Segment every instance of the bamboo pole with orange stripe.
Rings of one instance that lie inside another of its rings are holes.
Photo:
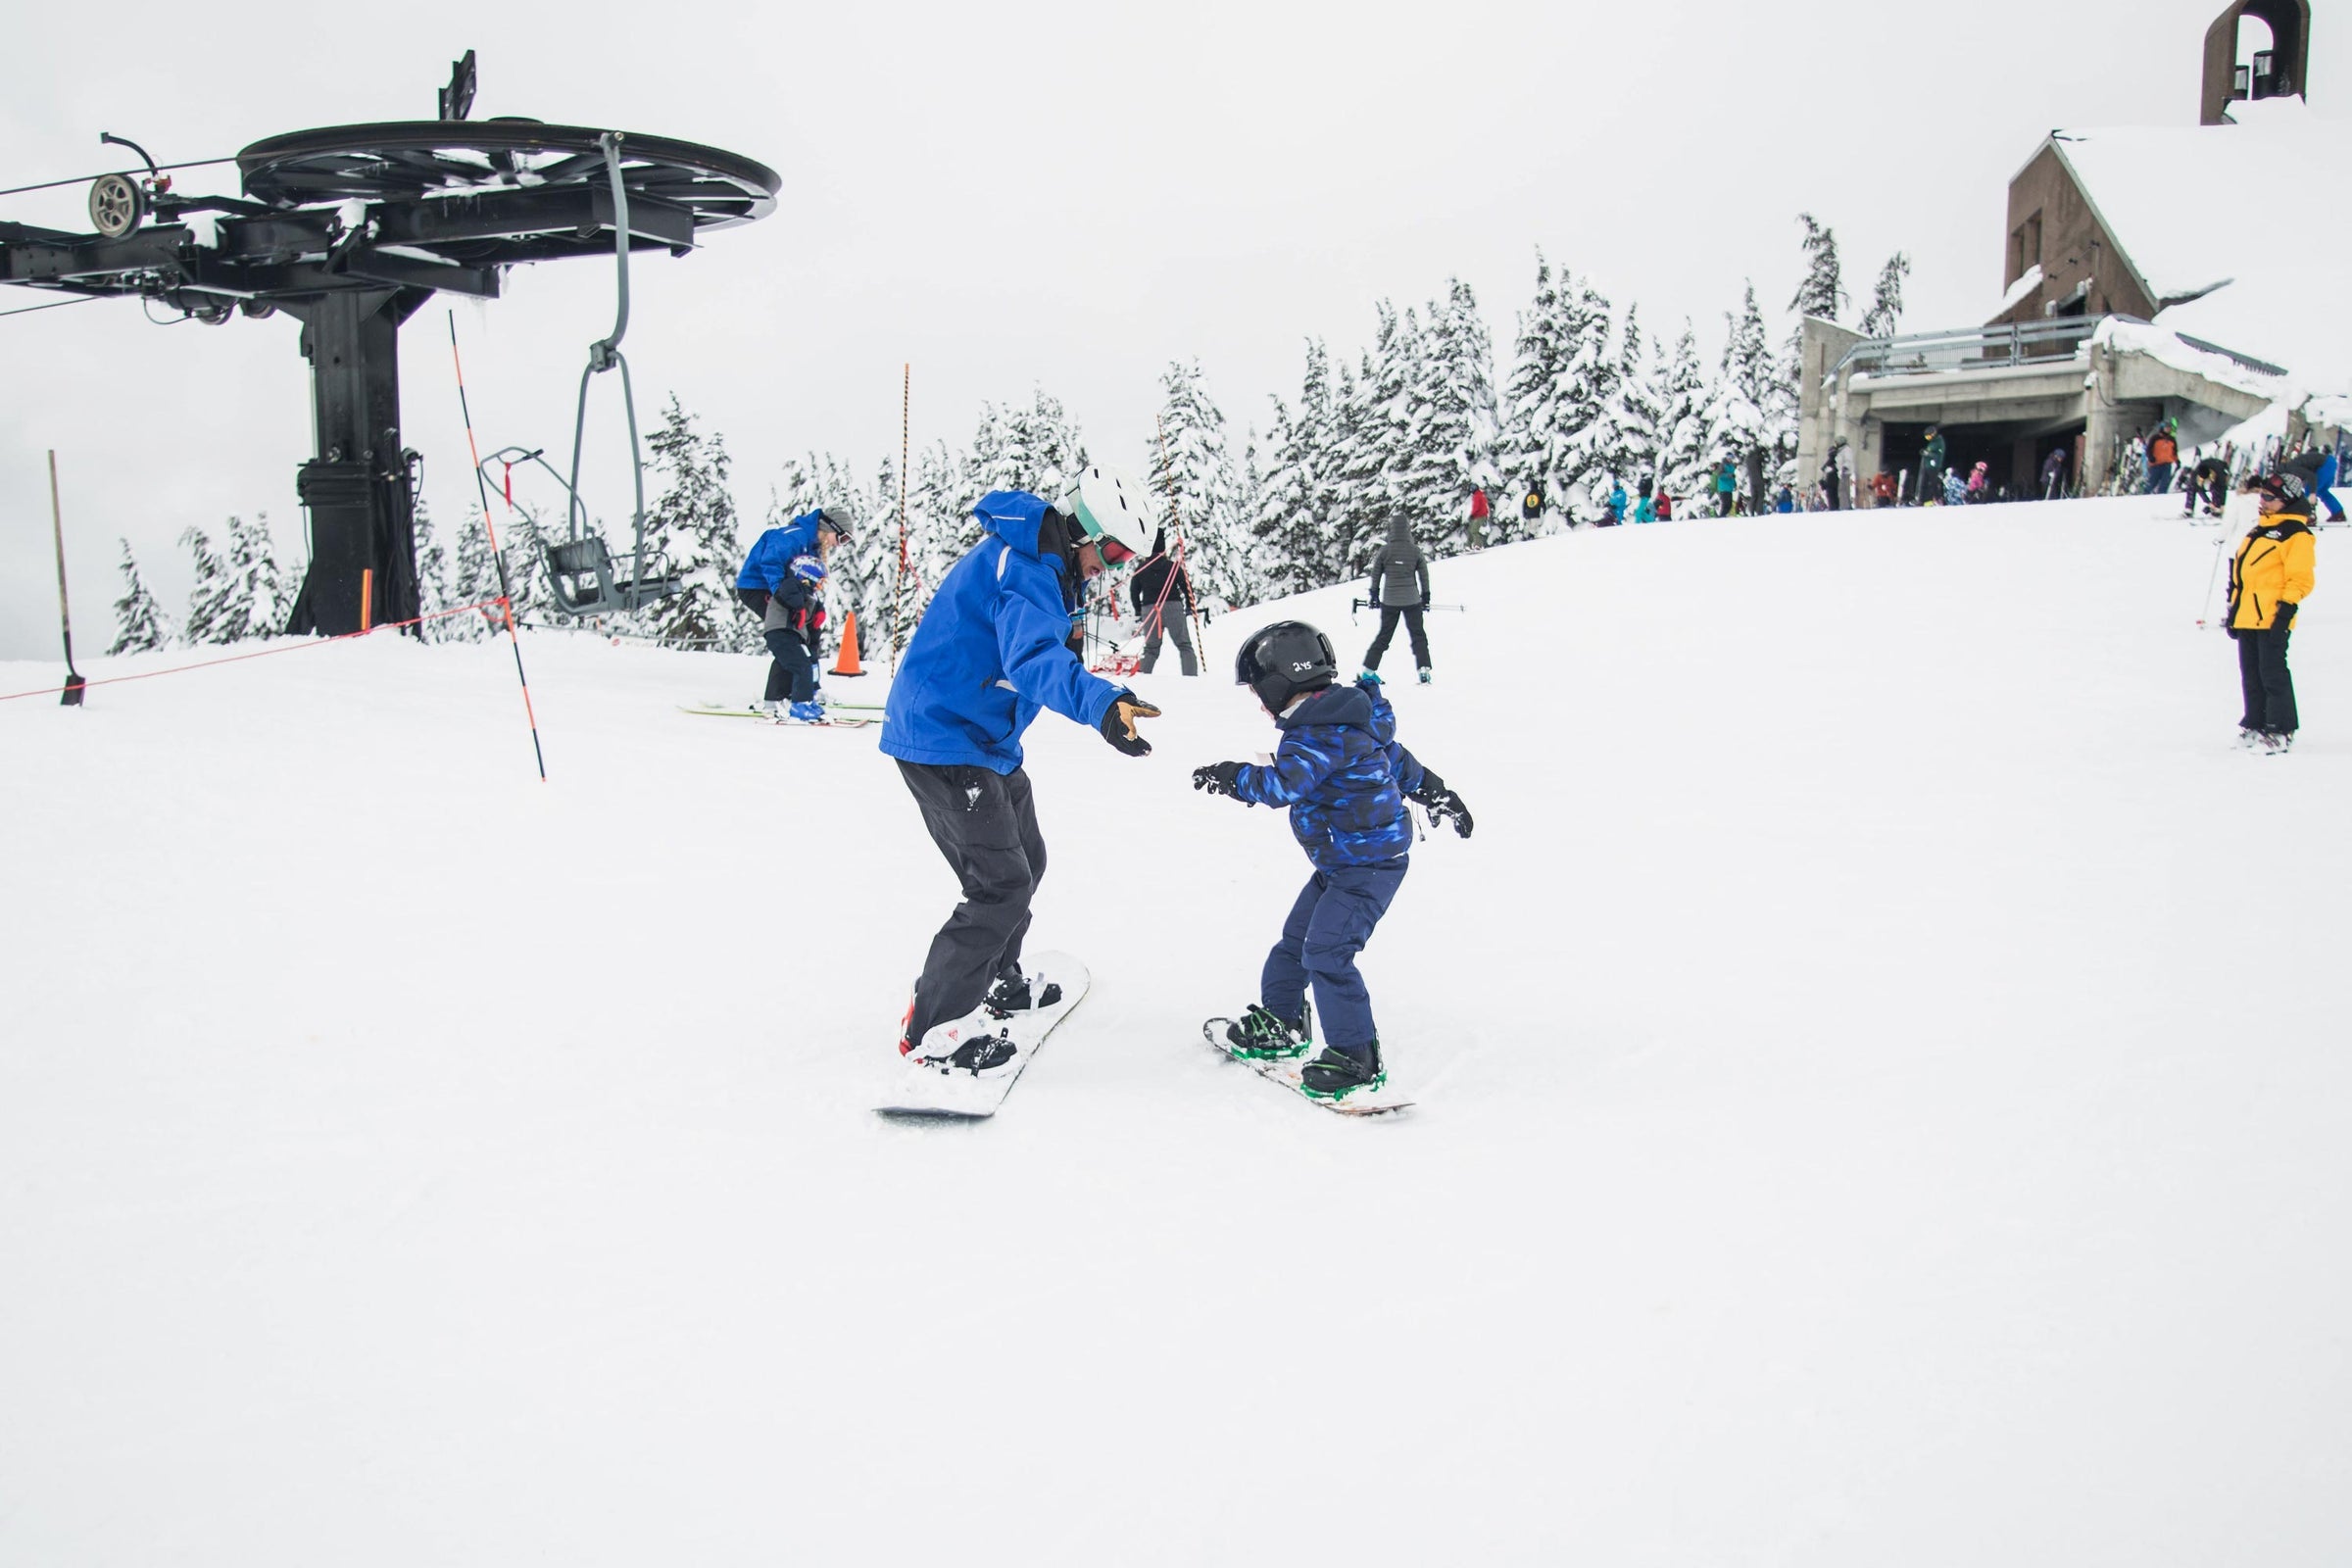
[[[475,476],[483,522],[491,548],[499,581],[498,605],[509,636],[540,776],[546,783],[547,771],[515,628],[508,574],[503,553],[488,507],[487,493],[464,381],[453,309],[447,314],[458,391]]]

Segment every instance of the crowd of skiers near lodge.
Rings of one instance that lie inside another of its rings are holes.
[[[1048,862],[1020,737],[1046,710],[1092,729],[1126,758],[1152,754],[1140,726],[1161,710],[1085,665],[1082,632],[1086,586],[1115,565],[1132,564],[1128,594],[1148,638],[1141,670],[1150,671],[1163,639],[1176,643],[1185,676],[1200,666],[1187,626],[1199,600],[1163,530],[1146,542],[1139,508],[1090,504],[1085,482],[1054,503],[1027,491],[993,491],[974,506],[981,538],[946,573],[901,659],[888,696],[879,750],[893,760],[931,840],[957,879],[963,896],[930,944],[900,1028],[897,1049],[913,1070],[989,1076],[1018,1070],[1013,1014],[1054,1004],[1058,993],[1021,967],[1033,898]],[[1431,608],[1429,563],[1404,516],[1396,516],[1374,562],[1365,597],[1382,618],[1351,681],[1327,634],[1299,620],[1275,621],[1245,640],[1233,671],[1282,735],[1271,760],[1200,764],[1191,779],[1203,794],[1287,809],[1293,837],[1312,867],[1261,967],[1258,999],[1226,1026],[1224,1048],[1239,1057],[1304,1059],[1296,1083],[1308,1096],[1330,1100],[1381,1090],[1387,1074],[1368,991],[1355,961],[1402,885],[1417,836],[1408,802],[1468,839],[1473,819],[1461,797],[1404,746],[1378,667],[1401,622],[1422,683],[1434,674],[1423,613]],[[2273,756],[2290,751],[2300,722],[2286,652],[2299,609],[2316,585],[2315,511],[2339,523],[2333,454],[2312,453],[2241,482],[2260,512],[2230,563],[2227,629],[2237,646],[2243,703],[2238,744]],[[827,556],[854,528],[844,512],[821,508],[762,533],[738,573],[741,601],[760,620],[772,657],[763,706],[782,722],[828,723],[816,677]],[[2195,468],[2188,508],[2222,510],[2228,470]],[[2170,489],[2178,434],[2151,448],[2148,490]],[[1672,517],[1674,504],[1653,485],[1638,493],[1634,520]],[[1492,512],[1482,488],[1469,505],[1474,542]],[[1731,513],[1737,472],[1724,466],[1718,507]],[[1622,521],[1624,493],[1613,492],[1609,521]],[[1522,506],[1540,515],[1544,497],[1531,490]]]

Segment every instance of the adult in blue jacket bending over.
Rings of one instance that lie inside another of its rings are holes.
[[[778,715],[808,723],[822,719],[822,709],[815,705],[817,643],[825,619],[820,588],[825,578],[824,560],[836,543],[850,536],[849,524],[840,510],[816,509],[762,532],[740,569],[737,584],[739,599],[761,620],[763,639],[772,656],[762,706],[772,712],[789,704]]]
[[[1015,1048],[972,1015],[985,1007],[998,1016],[1055,999],[1032,996],[1019,963],[1034,893],[1047,863],[1019,737],[1045,708],[1094,728],[1125,756],[1150,755],[1135,722],[1159,710],[1089,672],[1065,642],[1079,586],[1143,545],[1083,521],[1074,500],[1065,512],[1025,491],[996,491],[975,505],[982,539],[946,573],[904,656],[888,699],[879,748],[896,760],[933,840],[959,879],[963,898],[931,944],[900,1039],[901,1054],[981,1074],[1009,1068]]]

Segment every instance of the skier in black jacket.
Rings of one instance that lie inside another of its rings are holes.
[[[1152,554],[1133,574],[1129,591],[1146,638],[1138,673],[1152,673],[1162,644],[1163,630],[1178,650],[1182,676],[1193,677],[1199,670],[1188,618],[1198,607],[1189,573],[1166,551],[1166,532],[1163,526],[1155,535]]]

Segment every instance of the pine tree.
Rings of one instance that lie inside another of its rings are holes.
[[[121,540],[122,554],[120,567],[123,580],[123,595],[114,603],[119,633],[108,651],[109,656],[157,650],[168,646],[172,639],[167,617],[142,580],[126,538]]]
[[[1555,426],[1554,402],[1560,390],[1568,350],[1563,335],[1560,295],[1546,262],[1539,250],[1536,285],[1529,309],[1519,315],[1499,453],[1510,485],[1512,504],[1497,509],[1493,536],[1497,543],[1523,537],[1529,532],[1515,499],[1531,489],[1541,489],[1551,498],[1559,458],[1551,433]]]
[[[1491,339],[1468,284],[1449,279],[1447,299],[1429,306],[1429,324],[1420,341],[1419,371],[1397,488],[1419,538],[1434,555],[1453,555],[1468,548],[1467,512],[1470,492],[1486,479],[1493,466],[1499,425],[1494,383]]]
[[[1849,301],[1842,283],[1835,232],[1821,224],[1807,212],[1797,218],[1805,232],[1801,244],[1806,260],[1806,273],[1788,309],[1802,318],[1808,316],[1835,322]]]
[[[1269,461],[1261,481],[1251,527],[1253,546],[1269,595],[1278,597],[1325,586],[1339,579],[1329,573],[1333,448],[1336,437],[1336,404],[1327,352],[1321,341],[1310,338],[1297,412],[1273,397],[1274,417],[1265,441]]]
[[[207,533],[193,524],[180,535],[179,543],[191,553],[194,579],[184,624],[186,641],[195,645],[219,644],[234,640],[243,626],[243,608],[234,601],[229,566],[215,550]],[[228,519],[232,536],[241,525],[235,517]]]
[[[1618,348],[1617,397],[1610,419],[1617,431],[1617,471],[1632,491],[1642,477],[1656,478],[1662,446],[1665,409],[1657,371],[1665,364],[1661,352],[1654,364],[1648,361],[1648,346],[1639,324],[1637,307],[1629,303]]]
[[[1656,363],[1650,401],[1657,411],[1656,478],[1668,494],[1680,500],[1699,497],[1707,482],[1710,451],[1708,421],[1711,394],[1698,359],[1694,331],[1687,319],[1670,357],[1662,353]]]
[[[658,428],[649,440],[654,470],[667,479],[666,488],[647,514],[648,565],[657,558],[683,580],[680,590],[645,608],[637,616],[644,634],[675,646],[737,650],[758,644],[748,631],[733,586],[743,553],[738,514],[728,484],[731,463],[721,433],[704,433],[673,392]]]
[[[1860,324],[1862,335],[1872,338],[1888,338],[1896,334],[1903,308],[1903,283],[1912,266],[1907,255],[1898,251],[1885,264],[1875,287],[1873,304]]]
[[[274,557],[274,544],[266,514],[258,514],[251,524],[233,515],[229,520],[228,556],[225,564],[228,577],[221,634],[216,639],[223,642],[278,636],[292,607]]]
[[[1565,353],[1550,407],[1551,428],[1546,434],[1553,459],[1557,510],[1572,519],[1589,519],[1599,514],[1621,460],[1619,433],[1610,415],[1618,400],[1618,363],[1611,348],[1611,305],[1587,279],[1573,282],[1563,273],[1558,317],[1560,340]]]
[[[452,562],[433,525],[429,506],[420,496],[414,507],[413,531],[420,613],[427,617],[417,629],[420,640],[435,643],[462,640],[464,635],[455,624],[473,617],[438,614],[459,602],[450,598],[450,574]]]
[[[1242,512],[1241,491],[1227,447],[1224,416],[1207,394],[1199,363],[1172,362],[1160,379],[1164,395],[1156,429],[1152,432],[1150,491],[1168,519],[1171,552],[1181,539],[1186,567],[1199,593],[1235,609],[1258,602],[1264,584],[1251,549],[1252,537]]]
[[[1705,417],[1710,462],[1730,457],[1746,476],[1750,507],[1762,511],[1767,471],[1778,463],[1771,416],[1783,383],[1783,368],[1772,354],[1752,282],[1746,288],[1742,310],[1736,318],[1727,315],[1728,335],[1716,387]]]
[[[1368,570],[1395,515],[1411,515],[1402,489],[1414,415],[1414,395],[1421,378],[1421,332],[1412,312],[1401,315],[1385,299],[1375,306],[1379,323],[1373,348],[1360,357],[1358,370],[1352,378],[1343,374],[1334,466],[1335,496],[1327,541],[1327,577],[1334,582]]]

